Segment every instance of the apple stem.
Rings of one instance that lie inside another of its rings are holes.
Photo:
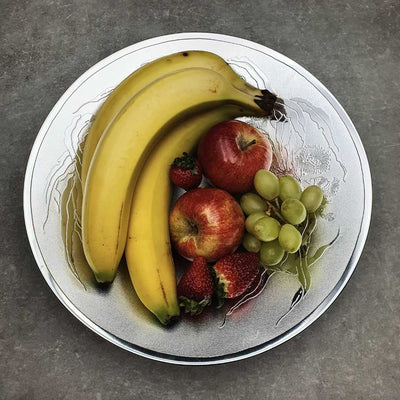
[[[240,147],[242,151],[246,151],[248,147],[253,145],[256,144],[256,139],[254,139],[247,143],[243,143],[245,142],[240,143]]]

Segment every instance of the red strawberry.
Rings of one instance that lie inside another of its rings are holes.
[[[170,177],[173,183],[177,186],[187,190],[193,189],[199,186],[202,179],[202,170],[200,165],[198,161],[193,157],[184,152],[182,157],[176,158],[171,166],[170,171]]]
[[[190,313],[192,315],[200,314],[205,306],[211,303],[211,299],[214,291],[214,283],[212,275],[204,257],[196,257],[191,265],[183,275],[178,285],[177,290],[180,302],[180,306],[184,308],[186,313]]]
[[[241,253],[234,253],[220,259],[213,267],[218,281],[218,287],[217,294],[221,306],[224,298],[232,298],[237,297],[244,293],[258,275],[260,268],[259,256],[255,253],[247,252]]]

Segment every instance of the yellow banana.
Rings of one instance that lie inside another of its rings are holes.
[[[143,89],[124,106],[105,131],[97,147],[89,169],[83,197],[82,224],[83,248],[88,262],[99,282],[112,281],[114,277],[125,246],[128,226],[128,220],[133,192],[140,171],[151,150],[162,136],[175,124],[194,114],[227,104],[235,104],[247,109],[246,115],[269,115],[274,104],[270,92],[266,98],[251,96],[235,88],[221,75],[213,70],[198,68],[191,68],[172,73],[157,80]]]
[[[84,188],[89,167],[91,160],[102,134],[110,122],[131,97],[139,91],[155,80],[165,75],[182,69],[198,67],[211,69],[223,75],[234,87],[251,95],[256,96],[262,96],[262,92],[246,82],[238,75],[233,70],[225,61],[224,59],[213,53],[205,51],[184,51],[160,58],[145,65],[134,72],[130,75],[115,88],[97,112],[94,120],[89,129],[86,139],[82,160],[82,168],[81,173],[82,187]]]
[[[170,165],[176,156],[181,155],[184,151],[188,153],[192,152],[203,134],[209,130],[212,126],[224,120],[235,118],[244,114],[243,109],[238,106],[229,105],[193,116],[172,129],[159,143],[146,161],[135,187],[129,221],[128,237],[126,242],[125,255],[132,283],[138,296],[144,305],[157,316],[161,323],[167,324],[171,317],[179,315],[179,308],[176,292],[176,282],[174,265],[171,253],[168,222],[168,215],[171,198],[171,185],[169,177]]]

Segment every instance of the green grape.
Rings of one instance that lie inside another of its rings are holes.
[[[296,179],[291,176],[287,175],[286,176],[282,176],[279,180],[279,196],[282,201],[284,201],[289,198],[300,200],[301,194],[301,189],[299,184]]]
[[[303,222],[307,215],[306,209],[302,202],[298,200],[290,198],[292,199],[287,199],[282,203],[281,207],[281,211],[282,215],[290,224],[297,225]]]
[[[272,266],[277,264],[283,259],[285,252],[283,248],[280,245],[278,240],[273,240],[273,241],[265,243],[261,244],[260,255],[261,262],[268,266]]]
[[[254,193],[246,193],[241,196],[240,201],[240,205],[242,209],[246,215],[249,215],[253,213],[261,211],[265,211],[268,207],[266,203],[261,197]]]
[[[279,243],[283,249],[290,253],[295,253],[301,247],[302,237],[300,233],[294,226],[289,224],[284,224],[281,228],[279,235]]]
[[[254,225],[253,232],[254,236],[260,240],[266,242],[271,241],[275,239],[279,236],[280,227],[280,223],[275,219],[267,216],[262,218],[258,219]]]
[[[261,243],[257,238],[250,234],[246,232],[243,237],[242,242],[242,244],[245,249],[250,252],[258,253],[260,251]]]
[[[321,188],[315,185],[314,185],[307,187],[303,192],[300,199],[307,211],[307,212],[311,213],[316,211],[321,205],[323,200],[323,192]]]
[[[251,214],[246,218],[245,223],[245,227],[248,233],[253,233],[254,226],[257,220],[258,220],[266,216],[267,215],[263,212],[257,212],[252,214]]]
[[[266,170],[258,170],[254,178],[254,186],[257,192],[264,198],[268,200],[272,200],[279,195],[279,181],[277,177],[271,172]]]

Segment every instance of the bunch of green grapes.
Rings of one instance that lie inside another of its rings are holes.
[[[250,192],[242,195],[240,201],[241,208],[247,216],[245,223],[246,232],[241,243],[247,251],[259,253],[261,261],[267,266],[276,265],[282,261],[286,253],[292,254],[298,252],[303,241],[299,227],[306,219],[308,214],[314,213],[320,208],[324,196],[321,188],[315,185],[307,187],[303,192],[298,181],[293,177],[288,175],[277,178],[272,172],[265,170],[260,170],[255,174],[254,186],[257,193]]]

